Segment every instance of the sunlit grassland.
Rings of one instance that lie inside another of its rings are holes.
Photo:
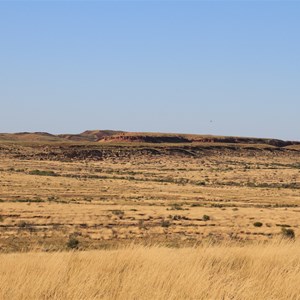
[[[169,248],[157,246],[146,247],[140,246],[131,246],[114,250],[104,250],[75,252],[3,254],[0,255],[0,299],[134,299],[239,299],[243,300],[252,299],[299,299],[300,289],[300,260],[299,243],[283,240],[270,242],[265,244],[221,244],[184,248]]]

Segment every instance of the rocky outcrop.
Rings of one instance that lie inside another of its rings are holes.
[[[144,143],[177,143],[208,143],[235,144],[264,145],[268,145],[278,147],[284,147],[292,145],[300,145],[300,142],[286,141],[275,139],[250,138],[236,137],[218,137],[212,136],[188,135],[183,135],[151,134],[140,134],[136,133],[134,134],[126,133],[122,133],[124,134],[107,136],[99,140],[99,142],[111,142]]]
[[[142,135],[118,135],[114,136],[107,137],[101,140],[101,141],[108,142],[129,142],[150,143],[189,143],[192,142],[188,139],[184,137],[180,136],[168,136],[164,135],[160,136]]]

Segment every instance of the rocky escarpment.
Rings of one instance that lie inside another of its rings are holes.
[[[99,142],[113,142],[117,143],[121,142],[134,143],[176,143],[174,144],[183,143],[209,143],[238,144],[248,144],[252,145],[255,144],[268,145],[278,147],[284,147],[294,145],[300,145],[300,142],[292,141],[285,141],[277,139],[248,138],[238,137],[220,137],[212,136],[190,135],[184,135],[186,134],[179,135],[171,134],[173,135],[161,134],[152,134],[124,133],[121,134],[117,134],[106,136],[100,139],[99,138]]]
[[[99,141],[106,142],[123,142],[154,143],[189,143],[192,141],[182,136],[170,135],[171,136],[165,135],[160,135],[162,136],[156,135],[157,136],[147,135],[128,135],[122,134],[124,135],[119,135],[109,136],[102,139]]]
[[[194,139],[189,142],[193,142],[212,143],[220,143],[241,144],[264,144],[273,146],[278,147],[284,147],[292,145],[300,145],[300,142],[286,141],[275,139],[267,139],[249,138],[229,137],[226,137],[222,138],[206,138]]]
[[[69,162],[78,160],[87,161],[120,160],[125,159],[130,161],[138,158],[147,159],[182,157],[191,158],[199,158],[217,155],[217,156],[230,155],[258,157],[262,155],[269,156],[273,158],[277,156],[296,156],[300,158],[300,149],[290,149],[282,147],[276,147],[267,145],[263,146],[252,145],[228,144],[213,143],[211,144],[150,144],[149,145],[129,144],[118,145],[114,144],[63,144],[65,145],[53,144],[43,145],[39,144],[35,144],[23,146],[19,144],[8,144],[0,145],[0,158],[9,157],[24,160],[40,160],[63,161]]]

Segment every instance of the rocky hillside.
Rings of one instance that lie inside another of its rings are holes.
[[[44,132],[25,132],[9,134],[7,133],[0,134],[0,141],[25,142],[41,142],[45,143],[50,142],[73,143],[110,143],[114,144],[125,143],[174,144],[187,144],[191,145],[204,144],[219,144],[234,145],[238,144],[245,145],[267,145],[277,147],[300,147],[300,142],[294,141],[285,141],[277,139],[268,139],[245,137],[230,137],[206,135],[186,134],[149,133],[116,131],[112,130],[90,130],[77,134],[62,134],[56,135]]]

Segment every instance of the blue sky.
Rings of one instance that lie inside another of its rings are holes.
[[[0,132],[35,131],[46,131],[54,133],[75,133],[90,129],[117,129],[133,131],[175,132],[264,137],[300,140],[300,2],[294,1],[91,1],[1,1],[0,9]]]

